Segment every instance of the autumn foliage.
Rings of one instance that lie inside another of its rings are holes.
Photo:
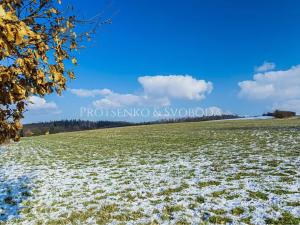
[[[43,96],[55,92],[59,94],[66,88],[66,84],[67,78],[74,79],[73,64],[78,64],[74,54],[78,48],[76,44],[84,38],[89,38],[89,33],[83,32],[79,35],[75,33],[75,29],[77,22],[75,15],[70,15],[66,16],[66,13],[59,10],[61,2],[49,0],[1,0],[0,3],[0,144],[7,140],[12,139],[19,140],[18,134],[21,127],[21,120],[28,104],[27,100],[31,95]]]

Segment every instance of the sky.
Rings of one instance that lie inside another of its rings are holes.
[[[96,36],[88,43],[83,44],[88,47],[78,53],[78,65],[75,71],[77,79],[68,83],[68,90],[61,96],[51,95],[43,99],[36,96],[31,97],[32,104],[25,118],[24,123],[66,119],[113,120],[143,121],[160,119],[152,115],[155,110],[171,111],[178,116],[185,116],[179,113],[180,109],[193,110],[217,109],[223,113],[232,113],[242,115],[258,115],[276,109],[292,110],[300,113],[300,9],[300,1],[296,0],[247,0],[243,1],[235,0],[171,0],[145,0],[79,1],[69,0],[62,3],[73,5],[77,15],[86,19],[102,12],[104,18],[112,18],[112,24],[105,25],[98,29]],[[118,114],[123,109],[131,112],[136,109],[141,110],[151,109],[151,114],[137,116]]]

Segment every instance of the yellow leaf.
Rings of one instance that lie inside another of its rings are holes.
[[[16,122],[15,120],[15,128],[19,130],[20,129],[22,128],[22,125],[18,119]]]
[[[14,39],[14,34],[9,26],[8,28],[7,26],[7,37],[8,41],[13,41]]]
[[[52,8],[48,11],[55,14],[59,13],[58,12],[57,9],[53,8]]]
[[[22,42],[22,37],[18,31],[16,34],[16,45],[20,45]]]
[[[71,49],[76,49],[77,47],[77,46],[76,42],[72,42],[70,46]]]
[[[77,65],[77,61],[76,58],[73,57],[72,59],[72,63],[75,65]]]
[[[75,79],[75,76],[73,72],[71,71],[69,71],[68,74],[71,79]]]
[[[0,6],[0,17],[3,18],[5,17],[6,13],[2,6]]]
[[[25,95],[26,91],[23,87],[18,85],[14,85],[13,92],[14,90],[15,99],[17,100],[21,100],[25,98]]]

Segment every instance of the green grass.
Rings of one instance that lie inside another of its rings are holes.
[[[222,209],[211,209],[213,210],[209,210],[215,214],[220,215],[227,213],[226,212],[226,210]]]
[[[259,191],[253,192],[255,191],[250,191],[249,193],[249,197],[255,199],[268,200],[268,195],[265,193]]]
[[[231,210],[231,211],[233,215],[237,215],[238,216],[244,213],[245,210],[241,207],[237,207]]]
[[[221,196],[225,194],[226,192],[226,190],[222,190],[220,191],[216,191],[212,193],[212,196],[216,198]]]
[[[282,213],[282,215],[279,219],[275,219],[269,218],[265,220],[266,224],[279,225],[299,225],[300,223],[300,217],[296,217],[292,215],[292,214],[288,212],[286,212]]]
[[[189,185],[184,183],[184,184],[181,185],[181,186],[174,188],[169,188],[159,193],[159,195],[170,195],[174,193],[180,192],[185,189],[189,187]]]
[[[220,182],[218,181],[212,180],[214,181],[210,181],[200,182],[198,184],[200,188],[211,186],[216,185],[220,185]]]
[[[300,202],[287,202],[288,207],[289,206],[296,207],[300,207]]]
[[[205,202],[205,198],[202,196],[198,196],[197,195],[196,202],[200,203],[204,203]]]
[[[175,213],[183,210],[185,208],[181,205],[167,205],[163,208],[162,212],[162,216],[161,216],[163,220],[168,220],[173,219],[173,213]]]
[[[227,224],[232,222],[232,219],[228,218],[229,217],[217,216],[212,216],[209,218],[209,222],[215,224]]]

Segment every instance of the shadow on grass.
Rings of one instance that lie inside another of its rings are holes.
[[[26,200],[30,195],[30,187],[29,183],[30,179],[26,176],[23,176],[16,179],[6,180],[3,179],[0,174],[0,223],[2,220],[2,222],[12,218],[18,218],[19,216],[19,212],[22,207],[21,205],[22,201]]]

